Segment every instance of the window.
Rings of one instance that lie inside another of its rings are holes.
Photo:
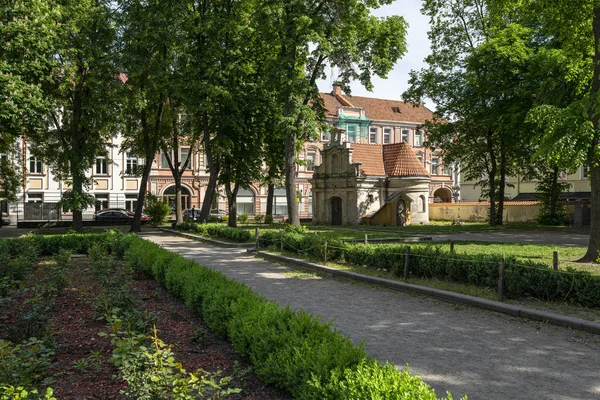
[[[402,129],[401,134],[401,141],[407,143],[409,143],[409,138],[410,130],[408,129]]]
[[[443,167],[442,174],[445,175],[451,175],[450,167],[448,165],[444,164]]]
[[[422,153],[418,153],[417,156],[417,157],[421,163],[422,165],[423,163],[424,158]]]
[[[27,196],[27,202],[30,203],[42,203],[43,201],[43,193],[28,193]]]
[[[582,179],[589,179],[589,167],[584,167],[586,166],[582,167]]]
[[[391,143],[392,128],[384,128],[383,131],[383,142],[384,144],[388,144]]]
[[[101,210],[109,208],[109,205],[108,194],[96,194],[95,197],[96,198],[95,205],[95,211],[97,212]]]
[[[415,133],[414,138],[414,146],[418,146],[419,147],[423,145],[423,132],[419,130],[418,129]]]
[[[41,160],[34,156],[29,157],[29,173],[34,174],[39,174],[43,173],[43,165]]]
[[[7,161],[8,161],[8,154],[6,153],[0,153],[0,160]]]
[[[369,143],[373,144],[377,143],[377,135],[378,131],[377,127],[370,127],[369,130]]]
[[[108,165],[106,157],[97,157],[96,160],[95,170],[95,174],[100,175],[104,175],[108,174]]]
[[[125,170],[126,175],[132,175],[136,174],[138,165],[138,157],[135,155],[128,153],[126,155],[126,172]]]
[[[435,175],[439,175],[439,158],[432,158],[431,163],[431,174]]]
[[[330,140],[330,133],[328,132],[322,132],[321,135],[321,141],[324,142],[329,142]]]
[[[190,159],[186,164],[187,157],[188,157],[190,150],[189,148],[181,148],[180,151],[180,160],[179,158],[180,165],[184,165],[186,163],[183,168],[184,169],[190,168],[191,166],[191,156]]]
[[[314,152],[307,152],[306,155],[306,170],[309,171],[313,171],[316,157],[316,153]]]
[[[287,200],[285,190],[284,188],[276,188],[274,191],[274,205],[273,209],[274,215],[287,215]]]
[[[347,127],[347,141],[350,142],[358,142],[359,138],[358,125],[354,124],[348,124]]]
[[[162,168],[169,168],[169,165],[166,154],[163,152],[161,152],[160,164],[159,167]]]
[[[238,191],[236,199],[237,211],[238,215],[243,213],[247,213],[250,215],[255,215],[255,198],[253,192],[247,189],[241,188]]]
[[[134,213],[137,206],[137,195],[126,195],[125,208],[129,211]]]

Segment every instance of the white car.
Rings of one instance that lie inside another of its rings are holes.
[[[11,221],[10,218],[7,213],[2,213],[2,225],[10,225]]]

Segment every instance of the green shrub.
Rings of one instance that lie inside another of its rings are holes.
[[[200,224],[192,222],[184,222],[175,226],[175,228],[179,230],[188,231],[204,236],[208,236],[216,238],[223,239],[228,241],[241,243],[248,242],[252,237],[251,233],[246,229],[229,227],[221,224]]]
[[[146,199],[146,203],[144,211],[148,218],[149,223],[153,226],[157,226],[165,222],[170,212],[170,206],[165,202],[152,194],[148,193]]]
[[[246,212],[243,213],[237,216],[238,221],[243,224],[246,224],[248,222],[249,214]]]
[[[272,224],[274,221],[274,219],[272,215],[265,215],[265,224]]]

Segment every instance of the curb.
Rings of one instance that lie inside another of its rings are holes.
[[[283,261],[324,273],[336,277],[341,277],[356,281],[369,283],[388,288],[393,290],[419,294],[454,304],[463,304],[496,312],[519,318],[525,318],[595,334],[600,334],[600,323],[588,321],[573,317],[561,315],[550,312],[535,310],[521,306],[508,304],[467,295],[390,280],[382,278],[363,275],[354,272],[339,270],[310,262],[259,250],[256,254],[275,261]]]
[[[255,248],[255,243],[234,243],[221,241],[196,235],[186,233],[166,228],[157,228],[161,231],[190,239],[204,242],[227,248]]]

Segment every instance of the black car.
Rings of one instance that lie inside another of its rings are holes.
[[[129,212],[121,210],[104,210],[95,214],[94,218],[99,221],[122,221],[133,220],[133,216],[129,214]]]

